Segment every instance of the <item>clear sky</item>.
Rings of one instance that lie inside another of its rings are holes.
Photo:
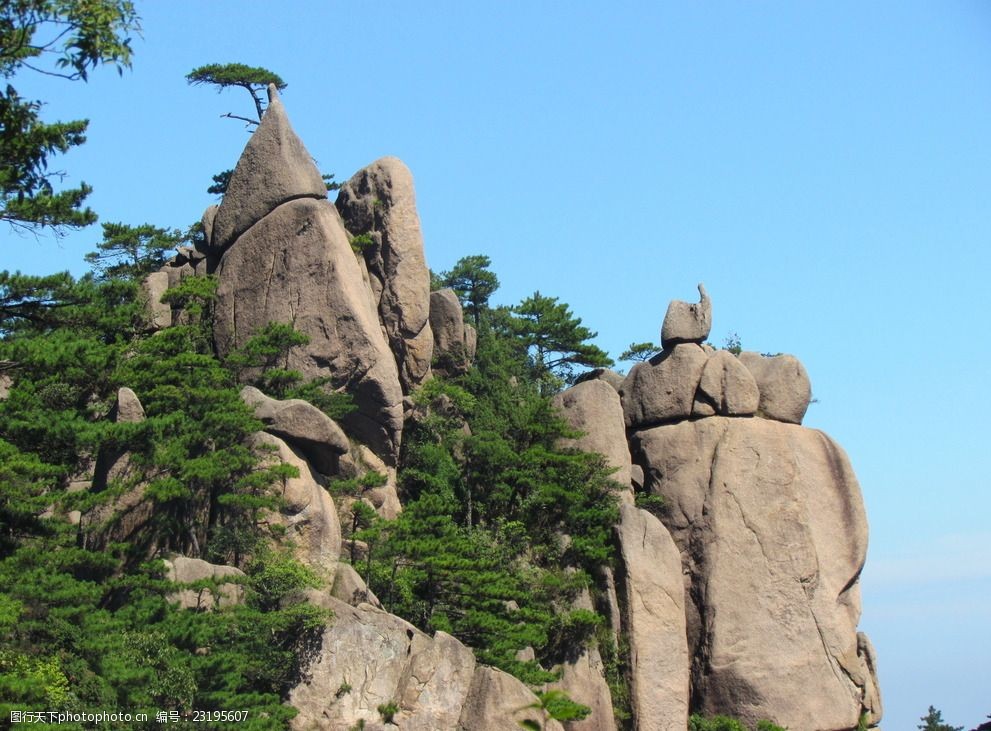
[[[971,729],[991,713],[991,498],[988,471],[991,286],[991,4],[977,1],[616,3],[542,1],[394,3],[137,0],[144,28],[130,73],[96,72],[88,85],[21,76],[14,82],[23,95],[45,99],[47,119],[90,118],[89,142],[60,160],[71,184],[83,180],[96,187],[90,203],[104,220],[186,227],[213,201],[205,191],[213,174],[233,166],[248,134],[222,112],[251,113],[246,93],[186,86],[183,75],[201,64],[235,62],[269,67],[289,82],[283,98],[294,126],[323,170],[343,179],[382,155],[399,155],[414,171],[428,261],[434,270],[444,270],[465,254],[488,253],[503,284],[497,302],[511,305],[537,289],[569,303],[614,357],[633,341],[656,340],[668,300],[695,298],[695,283],[704,281],[714,301],[714,343],[736,332],[746,349],[794,353],[806,364],[817,400],[805,420],[845,446],[860,477],[873,534],[863,587],[863,626],[876,644],[888,731],[912,730],[931,703],[952,723]],[[58,243],[4,231],[0,269],[86,271],[82,258],[100,238],[97,226]]]

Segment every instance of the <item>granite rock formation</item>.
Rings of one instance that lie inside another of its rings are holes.
[[[244,344],[269,322],[290,323],[310,341],[291,350],[287,365],[309,379],[329,378],[335,388],[342,388],[354,396],[357,411],[345,418],[352,431],[389,461],[396,459],[402,430],[402,393],[397,368],[337,209],[325,198],[326,190],[311,159],[291,129],[276,95],[239,162],[213,225],[212,247],[223,251],[217,270],[218,284],[214,329],[216,349],[222,357]],[[278,182],[270,185],[269,174]]]
[[[367,269],[374,302],[396,359],[404,391],[408,392],[429,375],[433,350],[433,338],[430,327],[430,274],[425,261],[422,236],[416,206],[412,175],[407,167],[397,158],[387,156],[359,171],[341,187],[336,204],[349,234],[364,242],[359,248]]]
[[[859,576],[866,552],[867,528],[860,489],[845,453],[826,435],[800,426],[812,397],[809,376],[797,358],[715,350],[708,343],[713,303],[701,284],[699,303],[671,302],[661,327],[661,352],[623,377],[609,370],[591,372],[554,400],[562,415],[580,434],[569,445],[603,454],[621,488],[620,520],[615,527],[615,563],[589,580],[595,585],[575,598],[575,606],[599,611],[616,647],[623,647],[632,727],[644,731],[683,730],[690,712],[736,716],[751,725],[764,718],[797,731],[853,731],[864,713],[872,726],[882,717],[874,649],[857,627],[860,613]],[[270,459],[293,465],[300,473],[280,485],[287,505],[268,518],[282,527],[298,558],[324,578],[325,587],[308,598],[335,613],[290,700],[301,711],[292,724],[297,729],[393,728],[510,731],[529,719],[547,730],[563,727],[543,717],[533,691],[508,674],[479,664],[469,649],[442,631],[431,637],[385,611],[354,569],[341,562],[341,515],[347,521],[348,501],[336,507],[326,488],[329,477],[351,478],[373,471],[385,476],[384,484],[349,500],[364,500],[387,520],[401,512],[396,472],[404,419],[418,419],[414,392],[432,374],[454,376],[471,368],[477,337],[452,289],[431,293],[411,175],[401,161],[386,157],[357,172],[343,187],[335,207],[328,199],[320,175],[273,92],[271,104],[238,163],[222,205],[205,212],[199,249],[184,249],[145,283],[152,329],[178,324],[184,315],[159,302],[163,291],[186,277],[215,273],[219,281],[214,324],[216,350],[224,358],[270,322],[290,323],[310,341],[291,350],[285,365],[353,396],[357,410],[339,424],[304,402],[274,400],[252,388],[242,391],[266,429],[253,440]],[[612,731],[623,726],[611,705],[604,652],[592,645],[566,658],[558,685],[593,710],[587,719],[568,723],[568,731]],[[112,531],[95,531],[102,514],[83,515],[82,534],[126,538],[151,514],[139,486],[110,507],[124,517]],[[97,462],[94,490],[127,473],[127,454],[105,454]],[[112,419],[142,419],[136,397],[122,388]],[[183,595],[184,606],[223,603],[223,596]],[[392,702],[398,709],[387,726],[377,706]],[[349,540],[344,551],[368,550]]]

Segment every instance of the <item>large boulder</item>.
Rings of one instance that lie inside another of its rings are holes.
[[[463,310],[454,289],[446,288],[430,293],[430,324],[434,340],[434,356],[438,370],[451,374],[461,373],[467,370],[474,358],[477,336],[474,328],[464,322]]]
[[[339,563],[330,593],[331,596],[352,606],[357,606],[361,604],[368,604],[381,609],[381,603],[351,564]]]
[[[178,584],[189,585],[170,595],[168,599],[183,609],[208,610],[235,605],[242,602],[244,598],[244,588],[238,580],[245,576],[244,572],[233,566],[213,564],[201,559],[179,556],[164,561],[167,579]]]
[[[586,372],[577,378],[576,383],[580,383],[591,380],[600,380],[607,383],[619,392],[625,379],[624,376],[617,372],[606,368],[596,368]]]
[[[623,486],[622,498],[632,501],[631,464],[624,423],[623,409],[618,393],[606,381],[594,379],[579,383],[555,396],[553,400],[554,406],[559,409],[570,426],[584,434],[576,439],[563,440],[566,445],[585,451],[601,453],[606,459],[608,465],[616,470],[612,477]]]
[[[621,589],[626,613],[623,621],[629,642],[630,658],[631,701],[635,727],[643,731],[683,731],[688,724],[690,664],[686,636],[685,598],[680,554],[668,531],[654,515],[628,504],[622,504],[620,522],[616,528],[622,564]]]
[[[758,413],[765,418],[796,424],[801,423],[811,400],[811,387],[808,375],[804,367],[798,359],[790,355],[765,356],[754,352],[741,352],[738,359],[753,374],[760,393]]]
[[[241,398],[254,409],[255,416],[265,424],[265,431],[281,438],[301,451],[314,468],[326,475],[337,474],[340,456],[348,452],[350,445],[345,433],[332,419],[319,409],[306,401],[298,399],[279,400],[267,396],[259,390],[251,386],[245,386],[241,391]]]
[[[698,289],[700,296],[700,303],[692,303],[676,300],[671,300],[662,325],[661,339],[662,345],[665,349],[677,343],[696,343],[700,344],[705,341],[711,331],[712,312],[711,301],[706,292],[704,286],[700,283]]]
[[[162,302],[162,297],[170,286],[168,273],[164,269],[150,274],[141,281],[141,296],[144,304],[149,326],[153,330],[159,330],[172,325],[172,308],[168,303]]]
[[[702,416],[718,415],[731,416],[748,416],[757,413],[760,395],[757,384],[751,372],[736,358],[729,351],[719,350],[710,355],[703,369],[693,408],[693,415]]]
[[[310,337],[306,345],[294,347],[288,354],[287,367],[301,372],[306,378],[330,377],[333,386],[353,394],[357,410],[341,420],[348,429],[390,461],[396,459],[402,427],[402,393],[393,356],[387,344],[338,213],[329,201],[304,199],[287,202],[255,224],[226,250],[219,266],[214,335],[217,349],[222,357],[245,344],[249,338],[271,322],[292,323],[296,330]]]
[[[605,668],[598,648],[593,645],[581,648],[576,648],[573,654],[561,665],[561,679],[552,686],[565,692],[572,700],[590,708],[590,714],[584,719],[564,723],[565,731],[615,731],[616,727],[609,687],[605,677]],[[583,589],[573,604],[572,608],[594,611],[595,607],[587,589]]]
[[[320,646],[303,679],[289,694],[289,702],[300,711],[291,723],[293,729],[346,729],[364,721],[366,729],[383,720],[377,707],[393,703],[398,707],[392,721],[399,729],[422,731],[456,728],[464,703],[468,697],[475,668],[475,658],[469,649],[449,635],[439,631],[432,639],[400,618],[365,604],[353,607],[330,597],[310,592],[310,601],[334,611],[334,621],[324,630]]]
[[[361,249],[379,316],[397,360],[400,378],[407,393],[429,374],[433,347],[433,338],[429,323],[430,301],[430,276],[425,259],[419,218],[417,213],[412,175],[407,167],[396,157],[385,157],[360,170],[341,187],[336,203],[346,228],[352,235],[366,237]]]
[[[686,418],[691,415],[695,396],[707,358],[705,351],[695,342],[675,345],[646,362],[637,363],[627,376],[620,391],[623,405],[626,427],[639,428],[669,421]]]
[[[529,728],[540,728],[546,731],[562,731],[561,723],[551,719],[544,719],[541,711],[537,710],[540,704],[532,692],[518,679],[500,670],[485,666],[477,666],[474,674],[468,697],[464,704],[461,716],[456,727],[456,731],[515,731],[528,727],[524,722],[530,722]]]
[[[278,512],[268,517],[269,522],[283,527],[286,539],[292,546],[296,558],[326,581],[332,582],[337,568],[341,543],[341,528],[335,505],[327,490],[319,484],[308,463],[301,454],[277,437],[263,432],[252,435],[251,444],[267,463],[282,463],[295,467],[299,472],[298,476],[284,478],[278,490],[283,503]]]
[[[872,658],[855,630],[860,616],[859,578],[867,548],[867,524],[858,484],[844,452],[823,433],[763,419],[732,419],[718,416],[657,427],[636,433],[630,442],[635,461],[645,467],[647,489],[665,499],[663,519],[681,553],[688,597],[687,626],[692,659],[693,702],[704,713],[737,715],[752,726],[762,717],[792,729],[815,731],[855,728],[864,709],[878,719],[880,712]]]
[[[252,226],[285,202],[302,198],[327,199],[326,185],[307,150],[293,129],[275,87],[269,85],[269,105],[260,123],[251,136],[232,174],[222,202],[213,219],[208,234],[210,249],[221,252]]]

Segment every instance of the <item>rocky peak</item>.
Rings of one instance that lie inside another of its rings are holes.
[[[269,105],[260,123],[251,136],[231,176],[227,191],[212,223],[209,240],[213,249],[221,251],[233,243],[235,239],[281,204],[301,198],[327,199],[327,188],[309,153],[293,129],[274,85],[269,85]]]

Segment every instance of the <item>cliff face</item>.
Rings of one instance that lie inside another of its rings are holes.
[[[855,730],[863,713],[874,726],[882,717],[874,659],[868,638],[856,631],[860,610],[858,578],[866,556],[867,524],[858,484],[843,450],[826,435],[800,426],[811,392],[806,371],[793,356],[735,355],[706,346],[713,303],[700,285],[700,303],[673,302],[662,325],[662,352],[624,377],[602,370],[556,397],[556,405],[579,432],[573,446],[603,454],[622,484],[620,522],[615,526],[616,566],[598,577],[605,600],[599,603],[616,646],[629,646],[628,682],[633,726],[639,729],[685,729],[689,712],[737,716],[751,725],[766,718],[797,731]],[[267,426],[257,443],[270,445],[271,456],[299,467],[300,477],[286,481],[287,508],[278,517],[294,540],[299,558],[323,575],[331,588],[310,598],[335,612],[304,677],[289,698],[300,710],[296,728],[376,728],[380,704],[396,700],[395,724],[404,729],[511,729],[528,719],[541,721],[533,693],[513,677],[477,663],[470,649],[442,631],[430,637],[382,609],[355,573],[339,563],[341,521],[322,484],[327,476],[352,476],[374,464],[390,477],[374,507],[390,518],[398,509],[394,477],[410,395],[431,376],[431,362],[464,369],[473,357],[474,335],[451,292],[430,293],[411,176],[402,162],[390,157],[367,166],[344,185],[335,207],[327,198],[318,173],[276,97],[245,150],[220,209],[205,214],[206,250],[182,254],[147,282],[151,302],[164,283],[214,270],[219,280],[215,322],[216,351],[224,356],[272,321],[290,323],[310,339],[290,352],[288,366],[353,395],[358,410],[338,425],[301,402],[277,402],[247,388],[244,396]],[[558,685],[594,712],[570,729],[616,729],[601,655],[593,646],[566,662]],[[636,507],[635,493],[660,496],[666,506],[656,514]],[[157,309],[155,322],[163,328],[180,315]]]

